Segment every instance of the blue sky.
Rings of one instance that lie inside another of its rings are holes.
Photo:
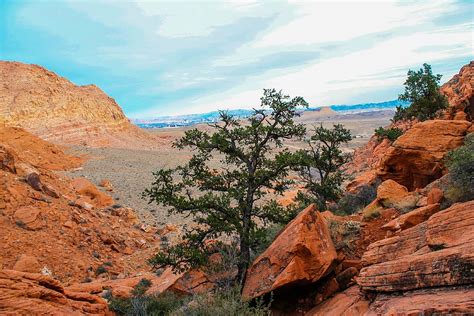
[[[96,84],[119,103],[130,118],[144,118],[165,115],[197,113],[220,109],[250,108],[257,105],[263,88],[280,88],[291,95],[301,95],[313,106],[383,101],[394,99],[401,93],[408,68],[418,68],[425,62],[432,64],[434,71],[443,74],[444,82],[473,58],[473,34],[474,6],[471,1],[315,1],[135,1],[22,1],[0,0],[0,59],[39,64],[78,84]]]

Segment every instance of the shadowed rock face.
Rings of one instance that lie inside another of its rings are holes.
[[[466,121],[442,120],[431,120],[416,124],[403,135],[397,139],[387,151],[379,166],[378,174],[383,180],[392,179],[401,184],[407,187],[410,191],[416,188],[421,188],[442,176],[445,171],[443,164],[443,159],[449,151],[462,145],[464,137],[468,132],[473,123]]]
[[[277,237],[266,251],[257,258],[248,271],[242,295],[247,298],[254,298],[289,285],[307,284],[314,283],[331,271],[337,255],[324,217],[311,205],[300,213]]]
[[[0,61],[0,123],[12,126],[22,127],[44,139],[57,143],[79,145],[85,145],[93,147],[125,147],[145,149],[156,146],[157,139],[136,127],[129,121],[118,104],[95,85],[77,86],[69,81],[42,67],[15,62]]]

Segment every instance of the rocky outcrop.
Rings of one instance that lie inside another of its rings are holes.
[[[432,120],[418,123],[397,139],[393,144],[386,152],[384,157],[381,161],[378,170],[378,175],[384,180],[391,179],[406,187],[410,190],[423,187],[442,176],[445,171],[443,164],[443,159],[449,151],[462,145],[464,137],[467,133],[472,124],[467,121],[441,120]]]
[[[452,79],[451,79],[442,86],[440,90],[448,99],[451,108],[448,111],[448,117],[454,119],[463,119],[472,120],[474,116],[474,61],[471,61],[470,63],[462,67],[459,74],[454,75]]]
[[[134,226],[139,221],[133,210],[122,207],[106,207],[112,203],[111,197],[100,191],[91,183],[82,179],[74,182],[54,171],[79,166],[83,160],[64,153],[60,147],[51,144],[21,129],[5,127],[0,129],[0,218],[0,228],[2,239],[0,246],[0,268],[49,273],[65,284],[106,275],[110,277],[124,276],[134,271],[136,266],[143,265],[143,255],[127,257],[136,252],[149,251],[154,253],[158,237],[154,228],[145,230]],[[25,260],[32,257],[36,260]]]
[[[77,86],[69,81],[42,67],[15,62],[0,61],[0,124],[21,127],[42,138],[57,143],[65,144],[84,145],[94,147],[121,147],[143,149],[149,149],[160,145],[160,140],[134,126],[127,118],[117,103],[96,86],[92,85],[84,86]]]
[[[110,315],[106,301],[98,297],[89,294],[66,291],[60,282],[50,277],[36,273],[31,273],[8,270],[0,270],[0,314],[13,315]]]
[[[302,285],[313,283],[331,272],[337,255],[324,217],[311,205],[300,213],[294,220],[290,222],[267,249],[256,259],[248,270],[243,292],[244,298],[254,298],[286,286]]]
[[[387,292],[413,290],[431,287],[437,287],[470,284],[474,283],[474,275],[471,270],[474,265],[474,201],[457,204],[433,215],[425,222],[403,231],[399,235],[376,242],[370,245],[363,257],[363,262],[365,266],[357,279],[358,284],[366,291]]]

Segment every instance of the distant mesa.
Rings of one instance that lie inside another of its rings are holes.
[[[59,144],[78,145],[83,145],[91,147],[115,147],[141,149],[149,149],[159,145],[159,139],[152,136],[137,127],[130,122],[114,99],[105,94],[101,89],[94,85],[77,86],[68,80],[40,66],[14,62],[0,61],[0,124],[10,126],[21,127],[42,138]]]

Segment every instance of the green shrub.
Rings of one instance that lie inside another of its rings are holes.
[[[401,129],[397,128],[389,128],[385,129],[382,127],[380,127],[375,130],[375,134],[380,142],[381,140],[386,139],[387,139],[393,142],[394,141],[403,134],[403,131]]]
[[[449,171],[449,180],[448,187],[446,190],[445,195],[447,202],[447,206],[454,203],[466,201],[474,199],[474,132],[465,137],[464,141],[464,145],[450,152],[446,158],[446,164]]]
[[[355,193],[346,192],[341,198],[338,202],[330,207],[330,211],[335,214],[343,216],[346,215],[350,215],[356,213],[371,203],[376,197],[377,193],[377,188],[380,182],[377,182],[371,185],[364,185]]]

